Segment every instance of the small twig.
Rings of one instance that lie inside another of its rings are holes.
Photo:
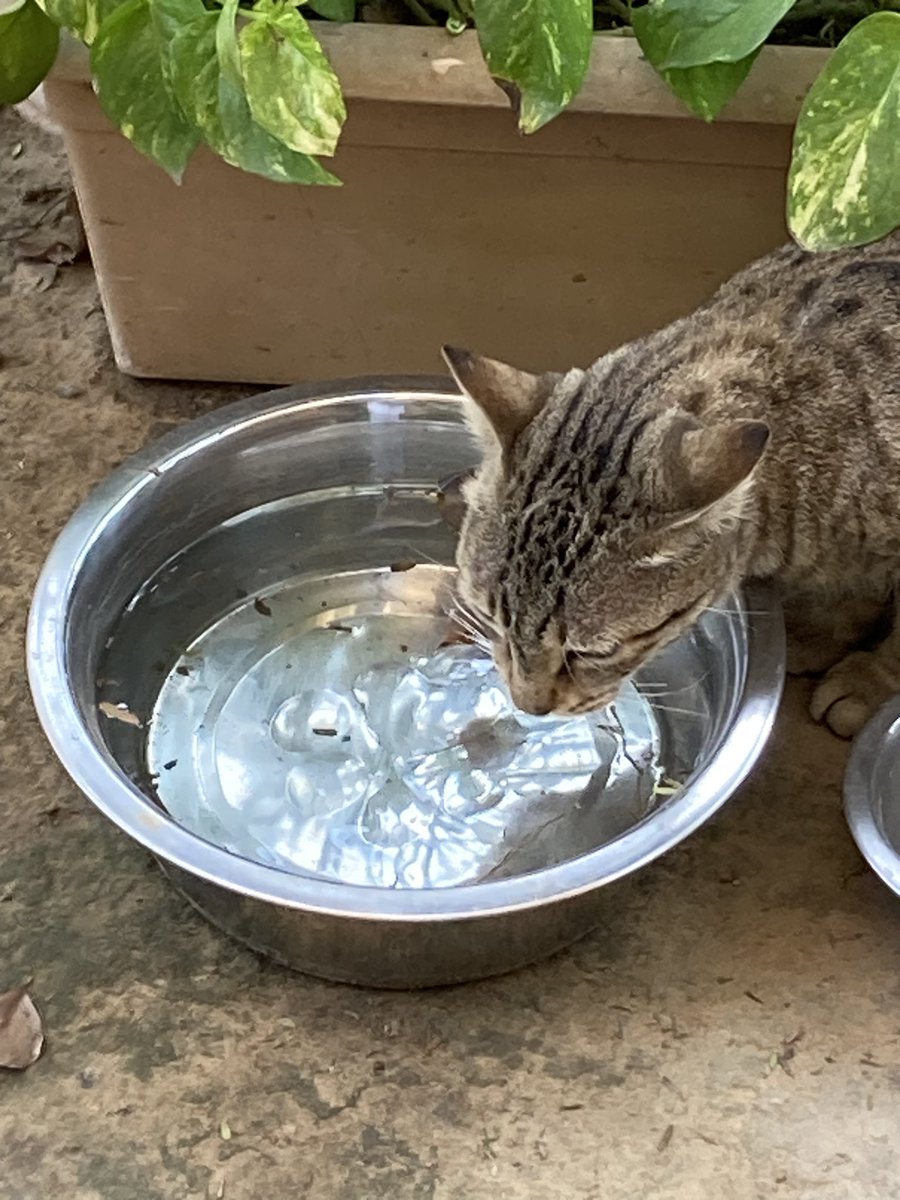
[[[657,1145],[657,1152],[661,1153],[670,1145],[674,1132],[674,1124],[669,1124],[664,1131]]]
[[[623,755],[637,773],[640,780],[645,771],[645,767],[640,766],[635,760],[628,749],[626,732],[623,723],[620,718],[615,704],[609,704],[608,709],[615,723],[617,731],[621,740],[621,747]]]

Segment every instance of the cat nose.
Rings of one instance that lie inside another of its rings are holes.
[[[542,686],[531,681],[518,678],[510,681],[510,694],[514,705],[522,712],[536,716],[545,716],[553,711],[556,698],[554,687],[550,686]]]

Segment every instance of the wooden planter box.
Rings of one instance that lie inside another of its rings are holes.
[[[391,26],[325,26],[322,40],[345,86],[350,114],[334,169],[346,181],[342,190],[281,185],[229,168],[204,150],[197,153],[180,188],[108,125],[91,90],[83,59],[66,54],[45,86],[43,100],[65,137],[118,363],[122,371],[139,376],[273,383],[365,373],[436,371],[442,342],[459,343],[537,370],[587,363],[601,352],[687,312],[738,267],[784,240],[784,191],[792,124],[827,52],[796,48],[765,48],[741,94],[713,126],[687,117],[629,39],[597,38],[589,79],[573,110],[534,136],[519,137],[505,99],[487,74],[473,33],[452,40],[443,31]]]

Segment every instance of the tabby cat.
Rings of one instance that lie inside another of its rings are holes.
[[[748,577],[779,580],[796,634],[792,670],[825,673],[813,690],[811,714],[841,736],[853,736],[878,704],[900,687],[900,237],[900,232],[871,247],[814,255],[789,245],[742,271],[693,315],[600,358],[588,369],[536,376],[448,346],[444,352],[483,445],[482,466],[464,488],[466,510],[458,550],[461,599],[488,631],[515,703],[528,713],[583,712],[611,701],[622,681]],[[890,612],[884,640],[871,640],[875,621]]]

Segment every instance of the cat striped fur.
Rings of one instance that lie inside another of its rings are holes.
[[[900,575],[900,233],[870,247],[813,255],[788,245],[740,272],[692,315],[598,359],[589,369],[535,375],[449,347],[444,356],[469,402],[470,419],[483,444],[483,463],[464,491],[466,507],[457,557],[461,601],[490,633],[515,703],[529,712],[582,712],[611,701],[623,680],[749,577],[779,580],[796,634],[794,667],[827,672],[813,692],[812,713],[842,736],[852,736],[879,702],[900,688],[900,635],[894,613]],[[887,636],[872,644],[872,631],[888,612]]]

